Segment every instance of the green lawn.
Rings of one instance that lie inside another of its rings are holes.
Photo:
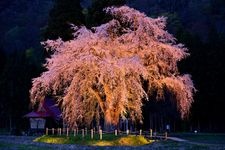
[[[93,139],[91,139],[90,135],[86,135],[83,139],[81,135],[73,136],[72,135],[68,137],[64,136],[57,136],[45,135],[35,139],[34,141],[37,142],[51,143],[58,144],[76,144],[83,145],[102,146],[139,146],[149,144],[150,144],[154,141],[146,139],[142,136],[128,135],[130,136],[116,136],[112,134],[103,134],[103,136],[102,140],[99,139],[99,135],[95,135]]]

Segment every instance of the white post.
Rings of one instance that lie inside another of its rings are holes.
[[[54,135],[54,128],[52,128],[52,135]]]
[[[126,131],[127,135],[129,135],[129,130]]]
[[[142,135],[142,130],[140,128],[140,135]]]
[[[100,128],[99,132],[100,136],[100,140],[102,140],[102,130]]]
[[[46,135],[48,135],[48,128],[46,128]]]
[[[84,129],[82,129],[82,138],[84,138]]]
[[[116,129],[115,131],[115,136],[119,135],[118,134],[118,131]]]
[[[76,135],[76,129],[74,129],[74,138]]]
[[[69,128],[67,128],[67,136],[69,136]]]
[[[150,129],[150,138],[152,138],[152,129]]]
[[[91,139],[93,139],[93,129],[91,129]]]

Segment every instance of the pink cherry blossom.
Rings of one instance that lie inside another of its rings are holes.
[[[193,83],[189,75],[180,75],[177,65],[177,62],[189,55],[187,49],[182,44],[176,43],[176,39],[172,35],[165,31],[166,21],[164,17],[153,19],[138,11],[127,6],[123,6],[118,8],[114,7],[105,8],[106,12],[112,15],[114,19],[103,25],[95,27],[91,30],[84,27],[72,27],[75,31],[73,40],[64,42],[60,39],[54,41],[48,40],[42,43],[46,49],[52,51],[51,57],[47,59],[44,65],[48,71],[43,72],[40,77],[33,79],[33,85],[30,91],[32,104],[39,103],[43,100],[46,95],[54,96],[62,110],[63,119],[72,127],[82,123],[90,124],[93,119],[99,120],[100,117],[104,117],[106,122],[112,124],[117,124],[120,118],[130,118],[134,121],[137,120],[142,121],[142,104],[143,100],[148,100],[149,95],[153,90],[158,92],[158,98],[163,96],[164,91],[166,90],[172,93],[177,103],[177,107],[180,111],[183,118],[187,115],[193,101],[193,94],[195,90]],[[143,81],[148,82],[148,88],[143,88]]]

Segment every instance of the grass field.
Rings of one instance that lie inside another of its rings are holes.
[[[77,144],[81,145],[100,146],[139,146],[149,144],[150,144],[154,141],[146,139],[142,136],[136,136],[132,135],[126,136],[116,136],[112,134],[107,134],[103,135],[103,140],[99,140],[99,135],[95,135],[93,139],[89,136],[88,135],[83,138],[81,135],[73,136],[68,136],[70,137],[64,136],[57,136],[45,135],[34,140],[36,142],[40,142],[56,144]]]

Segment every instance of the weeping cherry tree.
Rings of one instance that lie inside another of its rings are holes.
[[[144,14],[136,10],[126,6],[118,7],[110,7],[105,9],[106,12],[112,15],[114,19],[105,24],[88,30],[85,26],[79,27],[73,26],[74,32],[74,39],[65,42],[60,39],[56,40],[48,40],[43,43],[46,49],[52,51],[51,57],[47,59],[44,65],[48,71],[43,72],[40,77],[33,79],[32,86],[30,92],[32,104],[40,103],[46,95],[54,96],[56,100],[61,106],[63,119],[72,127],[82,123],[90,124],[95,119],[98,121],[102,116],[107,123],[116,125],[120,118],[130,118],[134,121],[142,121],[142,102],[148,99],[149,95],[155,90],[158,99],[162,99],[165,90],[170,92],[174,97],[178,109],[183,118],[187,116],[193,100],[193,94],[195,90],[192,80],[188,74],[181,75],[178,70],[177,63],[189,55],[186,48],[182,44],[178,44],[175,38],[165,30],[166,20],[163,16],[155,19],[148,17]],[[147,83],[145,88],[143,82]]]

